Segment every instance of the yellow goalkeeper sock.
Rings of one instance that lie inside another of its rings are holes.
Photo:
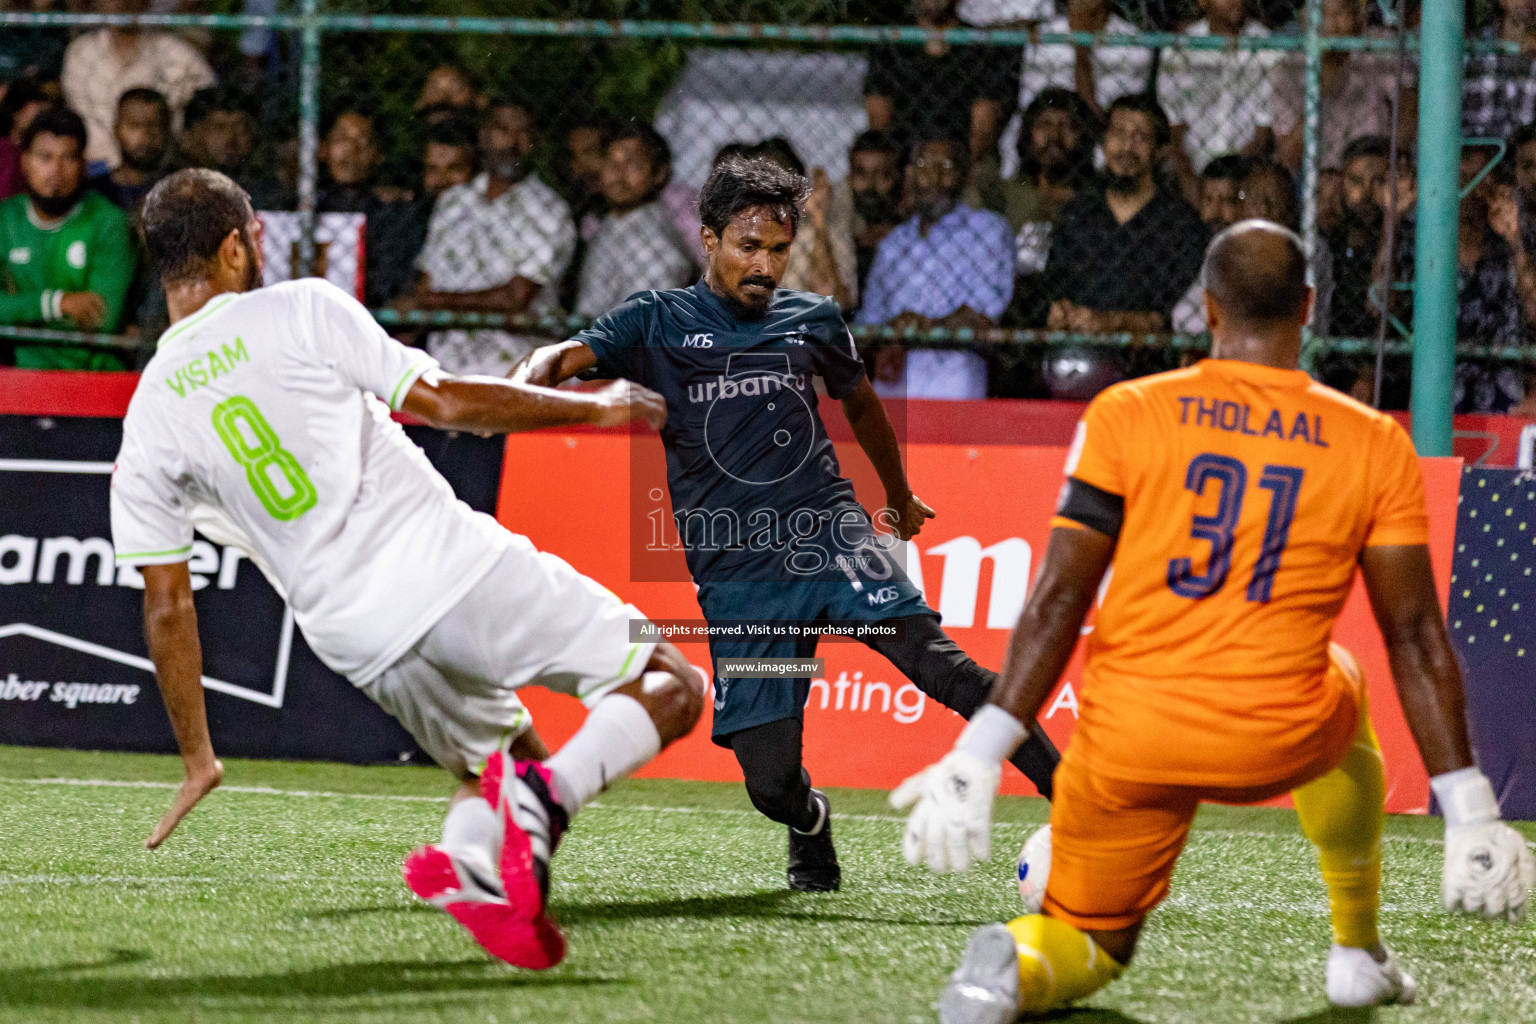
[[[1379,943],[1378,920],[1385,785],[1382,756],[1365,708],[1361,707],[1361,725],[1352,746],[1338,768],[1292,793],[1304,834],[1317,846],[1323,878],[1329,890],[1333,940],[1338,945],[1371,949]]]
[[[1020,1013],[1031,1015],[1062,1008],[1098,990],[1120,976],[1123,968],[1103,951],[1090,936],[1062,921],[1037,914],[1017,918],[1006,925],[1017,943],[1020,978]]]

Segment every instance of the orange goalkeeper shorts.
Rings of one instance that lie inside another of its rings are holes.
[[[1184,845],[1200,801],[1250,805],[1280,796],[1325,774],[1337,766],[1362,729],[1369,732],[1365,683],[1355,660],[1341,646],[1331,646],[1329,670],[1355,699],[1339,701],[1318,718],[1316,729],[1331,738],[1323,753],[1306,762],[1281,767],[1277,780],[1275,760],[1247,741],[1233,746],[1232,764],[1261,766],[1266,783],[1250,787],[1187,786],[1138,782],[1097,772],[1089,757],[1072,755],[1089,745],[1073,741],[1056,773],[1052,806],[1052,859],[1043,911],[1084,931],[1118,931],[1141,921],[1167,894],[1174,865]],[[1167,743],[1175,747],[1178,736],[1168,736]]]

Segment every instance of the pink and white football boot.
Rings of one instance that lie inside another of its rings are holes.
[[[558,949],[552,952],[550,943],[508,899],[490,863],[455,855],[438,845],[426,845],[409,853],[402,864],[402,873],[407,884],[417,896],[449,914],[489,953],[515,966],[541,970],[557,963],[563,954],[563,940],[557,942]]]
[[[565,953],[565,941],[556,923],[546,915],[551,858],[569,824],[569,815],[555,797],[555,778],[541,762],[515,760],[504,750],[491,755],[481,776],[482,794],[501,818],[505,831],[499,868],[507,900],[515,913],[523,919],[529,932],[529,943],[544,951],[543,962],[523,964],[530,967],[548,968],[560,962]]]

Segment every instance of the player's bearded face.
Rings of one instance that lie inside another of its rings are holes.
[[[45,132],[38,135],[21,158],[26,187],[31,203],[41,216],[51,219],[61,217],[75,206],[84,190],[84,162],[78,143],[72,138],[58,136]]]
[[[1049,108],[1039,113],[1031,129],[1031,141],[1036,159],[1047,176],[1055,178],[1063,177],[1069,171],[1074,169],[1069,165],[1081,143],[1082,128],[1070,112],[1061,109]]]
[[[1341,226],[1345,231],[1371,233],[1381,230],[1383,222],[1383,212],[1376,199],[1378,192],[1383,189],[1388,177],[1389,161],[1385,158],[1367,155],[1357,157],[1345,165],[1342,184],[1343,212]]]
[[[765,313],[785,269],[794,233],[787,211],[759,207],[739,213],[718,236],[707,232],[705,243],[709,260],[708,283],[736,317],[742,319],[757,319]]]
[[[1155,127],[1150,116],[1138,111],[1122,109],[1113,113],[1103,141],[1103,148],[1108,181],[1111,190],[1122,192],[1133,191],[1153,166],[1157,144]]]
[[[498,178],[511,181],[520,181],[525,175],[521,154],[513,149],[504,149],[486,150],[483,155],[483,160],[487,169]]]
[[[162,108],[157,104],[134,101],[122,105],[119,112],[116,130],[124,165],[142,172],[151,172],[159,166],[166,154],[170,135],[168,114],[162,115]]]
[[[493,176],[506,181],[521,181],[528,172],[527,158],[533,146],[533,126],[527,112],[519,107],[504,105],[491,109],[480,132],[480,146],[483,166]]]
[[[935,222],[945,216],[955,207],[964,175],[960,159],[947,142],[926,142],[915,152],[912,164],[914,175],[914,205],[924,221]]]
[[[877,224],[885,224],[897,220],[897,205],[895,197],[891,194],[874,189],[853,191],[852,196],[854,209],[858,216],[868,223]]]
[[[900,169],[894,155],[884,151],[856,151],[851,154],[849,178],[854,208],[859,217],[872,224],[885,224],[899,220],[897,209],[897,193],[901,183]]]

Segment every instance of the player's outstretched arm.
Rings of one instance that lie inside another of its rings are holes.
[[[1420,544],[1367,547],[1359,558],[1364,581],[1386,645],[1396,688],[1408,723],[1427,768],[1446,823],[1445,862],[1442,877],[1442,893],[1446,909],[1517,918],[1523,915],[1530,886],[1536,881],[1536,867],[1522,836],[1500,821],[1500,811],[1491,783],[1473,763],[1466,721],[1462,678],[1435,592],[1428,548]]]
[[[581,425],[618,426],[639,419],[660,430],[666,419],[666,401],[658,394],[630,381],[617,381],[595,391],[565,391],[493,377],[461,377],[428,372],[412,386],[401,406],[402,410],[438,428],[486,433],[512,433],[548,427]]]
[[[967,871],[972,859],[985,860],[990,856],[991,810],[1003,763],[1028,734],[1024,723],[1033,721],[1067,665],[1099,586],[1114,554],[1116,539],[1093,529],[1053,528],[1041,573],[1012,635],[1003,672],[987,702],[972,718],[950,752],[939,762],[906,780],[890,797],[894,807],[911,809],[903,840],[903,853],[910,864],[926,863],[934,871]]]
[[[891,525],[902,540],[909,540],[919,532],[924,521],[935,516],[935,511],[913,494],[906,476],[896,435],[881,401],[866,377],[861,380],[853,392],[841,401],[844,413],[857,440],[879,476],[886,491],[886,507],[895,518]]]
[[[1428,548],[1420,544],[1366,547],[1360,557],[1362,573],[1374,613],[1385,642],[1396,687],[1407,720],[1430,775],[1438,775],[1470,767],[1473,763],[1465,716],[1463,682],[1435,592]]]
[[[596,364],[596,355],[588,345],[580,341],[572,339],[553,345],[539,347],[515,367],[510,379],[518,382],[547,387],[554,387],[588,369]]]
[[[197,803],[222,782],[223,767],[214,754],[207,723],[202,684],[202,659],[188,563],[180,563],[144,566],[140,570],[145,583],[144,614],[146,636],[159,687],[184,764],[185,777],[173,803],[144,844],[152,850],[162,844]]]
[[[1116,539],[1094,529],[1058,527],[1051,531],[1045,559],[1030,597],[1010,638],[1004,669],[988,701],[1022,722],[1033,721],[1065,670],[1116,547]]]

